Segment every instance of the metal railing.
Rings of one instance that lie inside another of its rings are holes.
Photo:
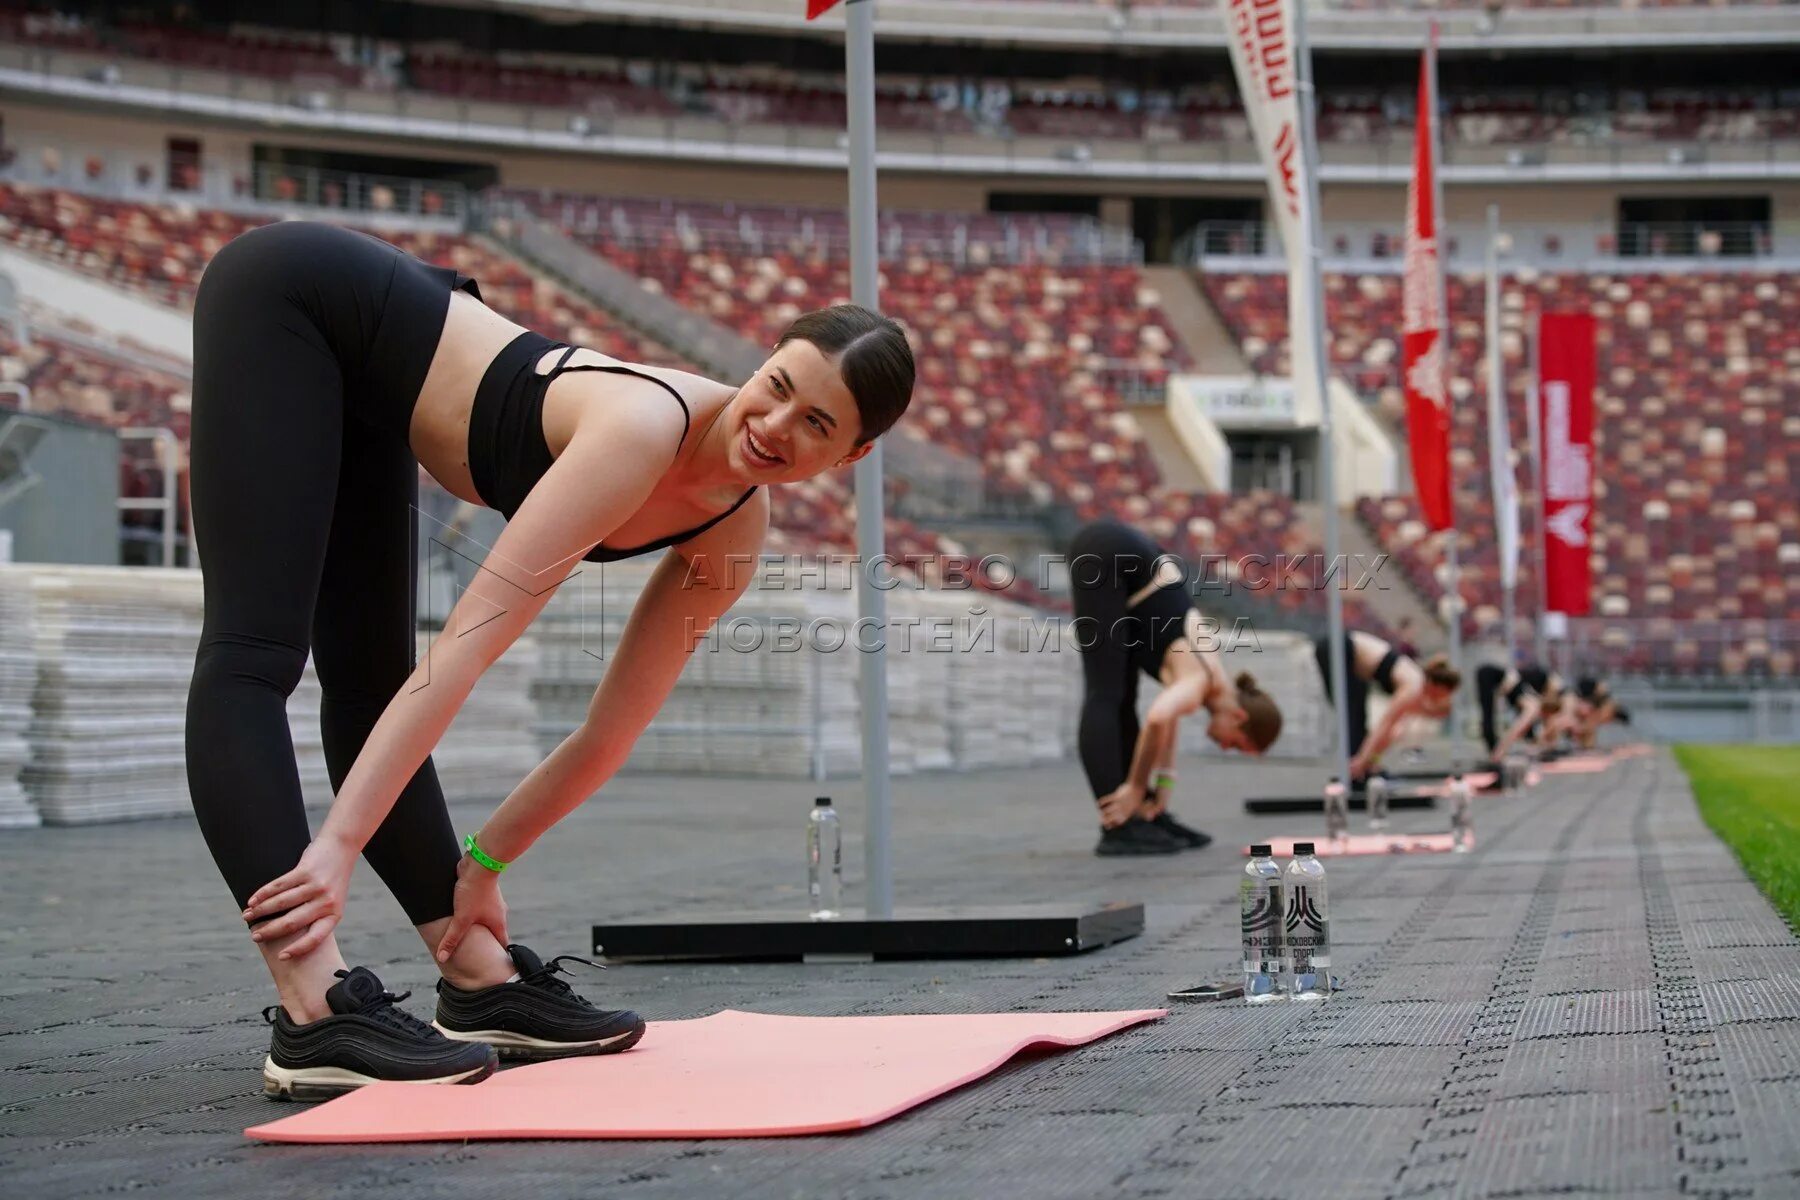
[[[166,427],[126,427],[116,431],[121,441],[147,441],[154,447],[161,473],[163,493],[153,497],[120,497],[116,505],[121,513],[148,511],[161,513],[162,517],[160,533],[161,566],[172,567],[176,565],[177,522],[178,503],[177,464],[179,457],[179,441],[174,431]]]
[[[1720,7],[1699,3],[1670,7],[1594,3],[1572,8],[1496,8],[1483,4],[1442,5],[1426,0],[1306,0],[1309,36],[1315,47],[1417,49],[1423,15],[1440,20],[1444,45],[1457,48],[1571,44],[1587,41],[1687,46],[1795,36],[1792,5],[1750,2]],[[887,0],[875,17],[878,37],[972,40],[1034,45],[1223,46],[1226,36],[1219,3],[1183,5],[1085,0],[1037,0]],[[581,17],[673,22],[704,27],[777,30],[804,36],[828,37],[842,30],[843,18],[835,11],[810,24],[789,0],[738,0],[726,5],[698,0],[488,0],[495,8],[579,13]]]
[[[306,213],[322,217],[337,215],[378,223],[384,219],[440,223],[447,229],[461,227],[471,209],[468,188],[459,183],[270,163],[255,163],[247,173],[219,165],[171,168],[116,149],[34,143],[29,136],[0,153],[0,180],[17,184],[58,188],[104,199],[193,206],[260,214]]]
[[[1760,222],[1689,221],[1669,222],[1526,223],[1503,228],[1501,250],[1505,268],[1522,263],[1540,267],[1581,269],[1585,264],[1630,259],[1715,261],[1736,265],[1765,260],[1800,260],[1800,233]],[[1209,221],[1200,223],[1176,241],[1173,254],[1177,262],[1198,265],[1210,259],[1259,260],[1272,268],[1281,265],[1283,252],[1276,229],[1260,221]],[[1326,260],[1370,272],[1402,270],[1405,238],[1401,226],[1351,222],[1326,222],[1321,232]],[[1440,246],[1453,264],[1468,268],[1482,263],[1486,245],[1486,229],[1473,223],[1451,222]]]
[[[1573,674],[1628,675],[1655,679],[1714,680],[1727,687],[1742,688],[1760,681],[1800,681],[1800,620],[1784,618],[1707,621],[1698,619],[1589,617],[1569,620],[1567,636],[1553,641],[1552,658]]]
[[[467,189],[459,182],[345,172],[261,162],[255,166],[247,188],[248,197],[260,202],[367,213],[437,217],[460,222],[466,218],[469,207]]]
[[[736,213],[697,213],[674,203],[664,211],[602,198],[539,194],[510,189],[498,194],[510,212],[528,211],[574,235],[629,250],[662,248],[674,243],[689,252],[714,250],[758,255],[778,251],[846,258],[849,252],[849,230],[825,210],[753,210]],[[1045,219],[1031,216],[932,214],[886,210],[879,214],[878,256],[888,262],[916,255],[966,265],[1052,263],[1137,265],[1143,262],[1142,245],[1128,231],[1088,218]]]
[[[772,121],[740,122],[704,113],[593,113],[567,108],[461,98],[437,93],[306,84],[15,43],[0,43],[0,90],[212,119],[270,121],[296,128],[474,142],[540,151],[619,153],[690,160],[836,167],[844,162],[843,132],[835,126]],[[877,154],[882,164],[896,169],[1011,174],[1075,173],[1091,177],[1261,179],[1261,165],[1248,138],[1205,141],[1003,135],[883,128]],[[1444,146],[1445,175],[1453,181],[1631,177],[1673,178],[1704,173],[1765,173],[1800,177],[1800,140],[1670,142],[1602,140],[1525,146],[1451,141]],[[1410,138],[1369,141],[1326,141],[1321,148],[1325,179],[1364,182],[1403,179],[1410,168]]]
[[[1772,256],[1777,241],[1769,224],[1745,222],[1632,222],[1619,224],[1615,248],[1620,257],[1649,257],[1740,258]]]

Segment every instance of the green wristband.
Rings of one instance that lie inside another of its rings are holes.
[[[470,857],[480,865],[496,873],[504,872],[510,864],[495,859],[483,851],[477,844],[475,834],[471,833],[464,838],[463,847]]]
[[[1174,772],[1166,771],[1159,771],[1154,774],[1152,783],[1153,787],[1160,788],[1166,785],[1171,785],[1175,782],[1177,777]]]

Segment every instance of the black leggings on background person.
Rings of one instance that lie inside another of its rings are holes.
[[[1483,664],[1476,671],[1476,685],[1481,714],[1481,734],[1489,756],[1493,755],[1497,747],[1500,734],[1498,727],[1498,710],[1501,686],[1506,674],[1505,668],[1492,664]]]
[[[187,707],[186,752],[189,790],[207,845],[241,908],[258,888],[293,868],[311,841],[286,709],[310,650],[323,694],[321,726],[331,785],[338,790],[380,715],[414,668],[417,465],[408,445],[409,421],[442,332],[452,289],[474,284],[449,269],[432,267],[375,238],[327,226],[297,222],[253,230],[223,248],[205,271],[196,302],[191,448],[192,516],[204,572],[204,620]],[[429,757],[408,783],[363,854],[416,926],[450,916],[460,849]]]
[[[1184,635],[1184,622],[1190,603],[1185,587],[1174,583],[1153,592],[1132,609],[1129,599],[1153,579],[1160,559],[1180,562],[1141,532],[1120,522],[1102,521],[1083,527],[1068,547],[1075,631],[1083,669],[1084,693],[1078,732],[1078,746],[1083,767],[1096,798],[1108,795],[1126,781],[1141,730],[1136,704],[1139,672],[1157,676],[1169,642]]]
[[[1485,664],[1477,669],[1476,683],[1482,716],[1482,736],[1490,757],[1496,751],[1501,736],[1499,706],[1502,699],[1513,712],[1522,711],[1527,697],[1545,697],[1558,685],[1551,673],[1542,667],[1528,664],[1511,671],[1494,664]],[[1513,681],[1510,687],[1505,685],[1509,675]]]
[[[1371,681],[1360,677],[1355,668],[1356,658],[1353,639],[1347,632],[1344,637],[1344,650],[1346,667],[1348,712],[1348,754],[1353,757],[1361,750],[1368,734],[1368,700]],[[1328,699],[1334,699],[1328,637],[1321,636],[1314,641],[1315,660],[1322,677]],[[1391,648],[1377,666],[1373,681],[1390,694],[1394,693],[1392,668],[1401,656],[1398,650]]]

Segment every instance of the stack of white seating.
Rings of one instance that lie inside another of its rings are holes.
[[[37,687],[30,730],[31,760],[20,777],[46,823],[66,824],[167,815],[189,811],[184,759],[186,697],[201,620],[200,577],[190,571],[61,567],[30,572],[35,600]]]
[[[13,567],[0,568],[0,827],[23,827],[40,825],[42,819],[21,784],[20,775],[29,758],[28,730],[31,720],[31,706],[36,683],[35,608],[30,574]]]

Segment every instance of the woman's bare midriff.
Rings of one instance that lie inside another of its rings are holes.
[[[411,417],[408,441],[417,460],[446,491],[469,503],[483,503],[471,476],[468,453],[469,431],[476,391],[491,361],[525,329],[464,292],[453,292],[441,337]],[[730,504],[743,490],[735,481],[720,481],[697,494],[678,494],[661,486],[639,510],[605,539],[608,546],[628,547],[646,544],[699,523]],[[544,435],[554,458],[570,443],[581,417],[618,377],[590,372],[561,375],[547,390],[543,413]],[[674,385],[687,400],[692,417],[688,448],[734,393],[730,387],[681,371],[630,364]],[[573,362],[619,362],[592,350],[578,350]],[[548,352],[537,368],[546,373],[564,351]]]

